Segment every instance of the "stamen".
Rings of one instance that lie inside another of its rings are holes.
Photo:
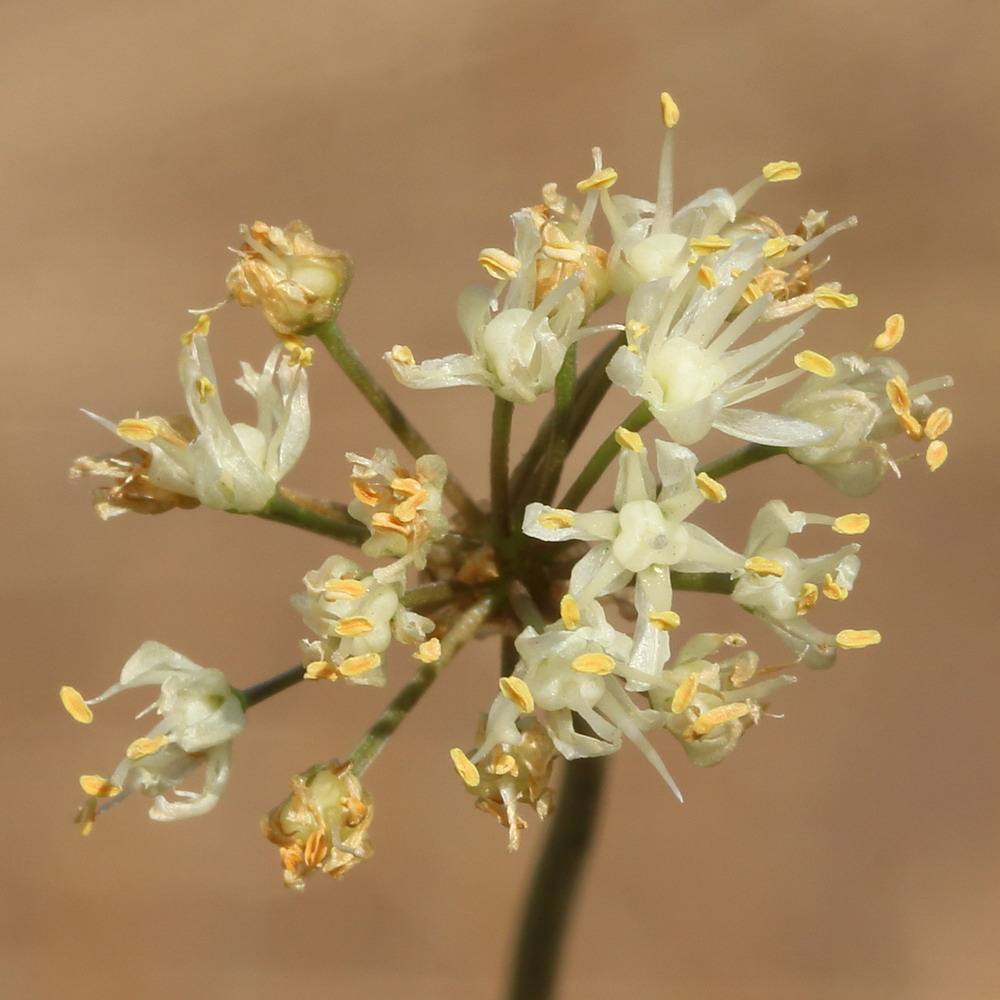
[[[671,711],[675,714],[679,714],[685,710],[691,703],[697,691],[699,680],[699,674],[696,672],[691,672],[681,683],[673,695],[671,703]]]
[[[500,248],[486,248],[479,253],[478,262],[493,277],[500,280],[508,280],[513,278],[521,268],[521,262],[515,257]]]
[[[938,439],[951,427],[953,419],[952,411],[946,407],[940,407],[930,414],[925,423],[924,430],[927,438],[933,441]]]
[[[794,244],[787,237],[775,237],[767,240],[763,246],[763,256],[768,259],[779,257],[785,254]]]
[[[717,481],[704,472],[700,472],[696,477],[696,484],[699,490],[706,499],[715,503],[722,503],[727,497],[727,491],[721,482]]]
[[[811,350],[806,350],[796,354],[793,359],[794,363],[798,368],[819,376],[827,378],[832,377],[836,374],[836,368],[832,361],[823,355]]]
[[[190,346],[195,336],[200,335],[207,335],[210,327],[210,317],[204,313],[199,315],[194,326],[183,334],[181,336],[181,343],[186,346]]]
[[[374,630],[374,625],[367,617],[361,616],[357,616],[342,619],[335,625],[334,632],[341,637],[353,637],[367,634]]]
[[[762,169],[762,174],[768,182],[778,182],[797,179],[801,174],[801,169],[800,164],[794,161],[781,160],[768,163]]]
[[[857,513],[853,514],[846,514],[836,518],[832,526],[833,530],[838,533],[852,535],[865,533],[870,526],[870,519],[869,515],[862,513]]]
[[[824,577],[822,592],[828,599],[840,602],[846,600],[849,595],[849,590],[845,587],[837,582],[831,574],[827,573]]]
[[[93,713],[79,692],[71,686],[62,686],[59,693],[62,704],[65,709],[72,718],[81,723],[88,724],[93,721]]]
[[[374,507],[380,503],[381,497],[381,493],[373,487],[369,485],[363,480],[356,478],[352,478],[351,483],[354,497],[366,505]]]
[[[579,606],[573,595],[567,594],[560,600],[560,616],[564,627],[568,630],[573,630],[579,626],[581,619]]]
[[[745,703],[732,703],[715,708],[699,716],[683,734],[684,740],[691,741],[705,735],[712,729],[722,724],[742,717],[750,713],[750,706]]]
[[[657,629],[661,631],[670,631],[675,629],[680,626],[681,622],[679,614],[675,611],[669,610],[670,611],[654,612],[650,613],[647,620]]]
[[[663,92],[660,96],[661,110],[663,123],[668,130],[672,128],[679,122],[679,108],[669,93]]]
[[[534,711],[534,701],[533,696],[528,686],[521,678],[513,677],[500,677],[499,688],[502,694],[510,701],[523,713],[530,713]]]
[[[465,784],[470,788],[474,788],[479,785],[481,779],[478,770],[463,751],[459,748],[454,748],[449,751],[452,762],[457,772]]]
[[[349,578],[333,578],[324,583],[324,595],[326,599],[331,601],[340,600],[353,600],[363,597],[367,591],[367,586],[362,581]]]
[[[890,316],[886,320],[884,330],[874,340],[872,346],[878,351],[887,351],[899,343],[904,333],[905,323],[903,315],[898,313]]]
[[[702,286],[707,289],[711,289],[717,287],[719,283],[717,275],[713,269],[707,265],[703,265],[699,267],[697,274],[697,279]]]
[[[309,868],[316,868],[328,853],[328,847],[324,830],[314,830],[307,839],[302,855],[302,862]]]
[[[689,245],[694,254],[701,256],[707,255],[732,246],[732,240],[717,234],[699,238],[694,238],[689,241]]]
[[[586,653],[578,656],[571,662],[571,668],[576,671],[582,673],[600,675],[606,675],[612,673],[614,666],[614,660],[605,653]]]
[[[416,659],[426,664],[437,662],[441,658],[442,650],[440,641],[436,636],[426,640],[419,645],[416,653],[413,654]]]
[[[133,741],[126,750],[126,757],[133,762],[156,753],[163,747],[171,742],[170,736],[163,734],[154,738],[142,737]]]
[[[342,676],[349,677],[354,677],[369,671],[378,667],[381,662],[381,658],[379,654],[375,653],[370,653],[348,658],[341,663],[339,667],[339,671]]]
[[[549,530],[557,530],[569,528],[573,526],[575,519],[575,513],[568,509],[556,508],[545,512],[538,516],[537,522],[540,526]]]
[[[589,177],[577,183],[577,190],[584,193],[594,190],[602,190],[607,189],[614,185],[618,179],[618,173],[612,168],[608,167],[596,171]]]
[[[122,788],[99,775],[82,775],[79,780],[81,787],[86,794],[98,798],[105,798],[117,796],[122,793]]]
[[[511,754],[502,753],[496,755],[495,759],[491,762],[491,769],[494,774],[500,776],[508,774],[516,778],[519,770],[516,760]]]
[[[298,345],[293,345],[289,352],[289,364],[293,366],[304,368],[311,367],[314,354],[314,349],[310,347],[305,347]]]
[[[813,299],[816,306],[826,309],[842,309],[853,308],[858,305],[858,295],[849,293],[844,293],[837,289],[830,286],[818,286],[813,293]]]
[[[926,454],[926,461],[931,471],[936,471],[946,461],[948,454],[947,446],[943,440],[934,440],[929,444]]]
[[[394,345],[389,353],[389,357],[398,364],[408,367],[415,365],[415,359],[411,349],[405,345]]]
[[[911,405],[911,401],[907,385],[901,376],[897,375],[887,381],[885,387],[887,396],[893,410],[898,415],[909,414]]]
[[[614,432],[615,439],[619,446],[637,453],[641,453],[644,449],[644,447],[641,436],[636,432],[620,426]]]
[[[199,397],[200,402],[204,404],[208,398],[216,393],[216,387],[206,376],[201,376],[195,380],[194,385]]]
[[[318,680],[322,679],[337,680],[339,676],[334,665],[324,660],[317,660],[307,665],[304,674],[304,679],[311,680]]]
[[[837,633],[835,640],[838,646],[844,649],[857,649],[880,643],[881,635],[877,630],[871,629],[862,630],[844,629]]]
[[[747,559],[744,564],[744,570],[758,576],[763,577],[767,576],[782,577],[785,572],[784,566],[778,561],[759,556],[755,556]]]
[[[805,614],[814,607],[818,599],[819,590],[816,584],[807,581],[803,586],[796,604],[796,610],[798,615]]]
[[[639,339],[650,331],[650,326],[640,321],[632,319],[627,321],[625,325],[627,333],[631,339],[635,340]]]

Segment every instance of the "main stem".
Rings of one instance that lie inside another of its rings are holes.
[[[509,462],[510,442],[514,404],[510,401],[495,395],[493,416],[490,461],[491,499],[493,526],[501,537],[509,537],[511,529]]]
[[[596,826],[606,765],[604,757],[591,757],[567,762],[559,796],[526,903],[517,941],[514,963],[507,996],[508,1000],[549,1000],[553,996],[570,913]]]

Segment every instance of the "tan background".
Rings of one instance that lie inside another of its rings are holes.
[[[301,688],[259,709],[238,745],[232,786],[219,810],[193,823],[151,824],[137,799],[113,811],[87,841],[72,826],[79,772],[107,771],[137,731],[124,698],[105,706],[90,730],[72,724],[54,697],[61,682],[97,693],[144,638],[157,638],[246,685],[294,662],[300,629],[286,599],[333,548],[289,529],[206,511],[99,523],[64,469],[75,456],[111,445],[77,407],[112,416],[177,410],[176,343],[188,309],[218,301],[240,221],[308,219],[320,239],[354,253],[358,274],[343,319],[368,359],[402,339],[424,357],[459,348],[451,304],[462,285],[478,280],[475,251],[508,240],[507,216],[554,178],[566,189],[589,170],[589,147],[600,142],[631,193],[652,193],[657,152],[656,94],[669,88],[683,109],[677,167],[681,195],[741,182],[771,158],[799,158],[804,178],[770,193],[762,206],[788,219],[810,206],[861,217],[861,228],[834,241],[831,272],[862,297],[857,313],[816,323],[816,348],[860,347],[896,309],[908,316],[902,359],[914,374],[954,373],[952,461],[933,478],[917,462],[865,504],[873,518],[860,585],[839,624],[881,627],[886,641],[783,693],[770,719],[718,770],[697,772],[661,743],[689,799],[678,807],[634,750],[621,754],[568,958],[564,997],[738,997],[753,1000],[973,1000],[997,995],[996,552],[997,8],[988,1],[543,3],[421,2],[43,2],[6,4],[2,62],[5,331],[3,426],[6,684],[0,709],[7,748],[0,990],[8,997],[324,997],[495,997],[517,904],[540,839],[534,823],[520,856],[507,856],[501,831],[470,807],[443,751],[465,744],[494,687],[493,649],[459,660],[369,773],[377,803],[376,858],[339,883],[317,879],[301,897],[282,890],[274,850],[257,834],[258,817],[284,794],[287,774],[350,747],[386,695],[329,686]],[[292,482],[337,497],[346,491],[344,451],[389,443],[346,383],[322,363],[313,368],[314,440]],[[478,493],[485,491],[484,393],[412,395],[404,402]],[[735,480],[727,538],[740,541],[748,512],[772,495],[836,514],[854,506],[784,465]],[[223,374],[242,356],[259,365],[270,339],[252,315],[230,308],[219,317],[213,340]],[[712,604],[690,620],[715,625]]]

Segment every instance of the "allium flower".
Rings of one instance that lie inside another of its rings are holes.
[[[745,570],[734,586],[733,599],[760,618],[773,629],[804,665],[811,668],[829,667],[835,659],[837,647],[854,648],[879,642],[879,634],[873,630],[844,630],[836,635],[828,634],[805,619],[821,594],[837,602],[848,597],[860,568],[859,545],[851,543],[830,554],[804,559],[787,547],[789,534],[801,532],[807,524],[827,525],[840,534],[860,534],[868,528],[868,515],[851,514],[836,518],[825,515],[791,512],[782,501],[773,500],[761,509],[751,526],[746,553]]]
[[[95,699],[84,700],[74,688],[62,687],[60,694],[65,708],[80,722],[89,723],[94,716],[89,707],[125,690],[148,685],[160,685],[160,695],[141,715],[154,711],[163,718],[146,736],[133,741],[109,778],[93,775],[82,776],[81,784],[88,797],[78,816],[84,834],[90,833],[96,814],[134,791],[156,798],[149,814],[152,819],[165,821],[199,816],[216,806],[228,780],[233,739],[245,728],[246,718],[241,699],[220,671],[201,667],[163,644],[147,640],[124,666],[119,681]],[[204,764],[205,782],[200,794],[178,788],[190,774]],[[167,792],[174,792],[175,799],[167,799]]]
[[[795,461],[811,467],[824,479],[847,496],[867,496],[878,486],[887,469],[900,473],[885,444],[886,439],[903,432],[914,441],[928,440],[927,461],[932,471],[940,466],[948,454],[941,437],[951,424],[951,411],[943,407],[935,409],[927,393],[953,385],[950,376],[939,376],[910,387],[905,369],[896,361],[885,356],[866,359],[852,352],[833,356],[826,371],[812,373],[781,408],[781,414],[828,429],[827,437],[819,443],[794,447],[788,452]],[[876,338],[875,345],[888,350],[902,336],[903,317],[897,314],[887,319],[886,330]]]
[[[275,493],[277,485],[302,454],[309,432],[306,367],[311,352],[296,350],[290,355],[275,346],[260,373],[243,363],[243,375],[236,383],[254,399],[257,409],[257,426],[230,422],[223,411],[208,343],[208,319],[203,316],[193,330],[183,338],[179,372],[191,418],[128,418],[116,424],[90,413],[105,427],[148,456],[133,475],[161,490],[193,498],[210,507],[243,513],[260,512]],[[79,470],[87,460],[81,458],[73,467]],[[104,469],[98,465],[93,472],[104,473]],[[131,503],[129,509],[143,509]]]
[[[660,487],[655,484],[639,435],[619,429],[619,442],[623,445],[614,497],[614,509],[580,513],[533,502],[526,508],[522,530],[532,537],[554,542],[577,539],[593,543],[593,549],[572,568],[568,594],[581,609],[596,598],[617,591],[635,581],[637,618],[634,650],[629,664],[634,673],[654,677],[669,655],[669,631],[680,622],[672,610],[671,569],[688,572],[735,572],[743,567],[744,557],[727,547],[702,528],[685,521],[708,496],[717,501],[725,496],[720,486],[703,475],[695,476],[696,456],[687,448],[670,442],[656,441],[656,456]],[[645,686],[633,677],[628,689],[641,690]]]
[[[483,385],[501,397],[514,403],[531,403],[540,395],[551,390],[569,347],[583,336],[610,327],[588,328],[581,327],[589,308],[587,298],[580,290],[585,283],[586,269],[582,267],[559,281],[538,301],[539,282],[550,278],[552,258],[546,255],[550,245],[543,243],[543,234],[553,236],[528,208],[512,215],[515,231],[515,256],[491,248],[482,252],[479,259],[491,274],[499,278],[498,290],[476,287],[464,290],[458,301],[458,320],[471,345],[471,355],[457,354],[417,364],[409,348],[398,344],[385,357],[397,379],[407,387],[424,389],[466,385]],[[499,305],[498,295],[505,288],[503,306]],[[583,260],[583,252],[574,248],[572,252]],[[539,275],[539,261],[546,262]]]
[[[292,792],[287,799],[268,814],[262,825],[263,834],[279,847],[286,886],[299,890],[305,887],[304,877],[314,870],[321,870],[338,878],[372,853],[367,831],[374,815],[370,797],[350,768],[350,764],[331,763],[317,766],[291,779]]]
[[[296,219],[282,228],[257,221],[251,226],[242,226],[241,231],[246,241],[239,251],[241,258],[227,277],[227,287],[241,305],[261,307],[268,321],[279,336],[290,338],[313,324],[336,318],[351,279],[353,266],[348,254],[327,248],[315,242],[311,229]]]
[[[322,641],[305,643],[306,675],[311,679],[344,677],[355,683],[380,686],[386,682],[383,655],[393,638],[401,642],[414,644],[421,643],[434,626],[434,622],[404,607],[401,602],[402,582],[380,582],[372,575],[365,576],[359,566],[349,559],[336,555],[326,560],[320,568],[307,573],[303,581],[307,589],[291,599],[292,605],[302,614],[305,623]]]

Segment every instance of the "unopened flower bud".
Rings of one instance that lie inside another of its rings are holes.
[[[352,277],[353,264],[348,254],[322,246],[314,241],[311,229],[297,219],[282,228],[259,222],[241,228],[246,241],[239,251],[241,258],[227,276],[227,287],[241,305],[261,306],[269,323],[280,337],[294,336],[313,324],[335,319]]]
[[[372,806],[370,797],[350,768],[350,764],[331,763],[316,766],[291,778],[292,792],[284,802],[271,811],[262,823],[263,834],[279,847],[286,885],[295,889],[304,889],[304,878],[311,870],[318,869],[338,878],[372,853],[367,831],[372,819]]]

